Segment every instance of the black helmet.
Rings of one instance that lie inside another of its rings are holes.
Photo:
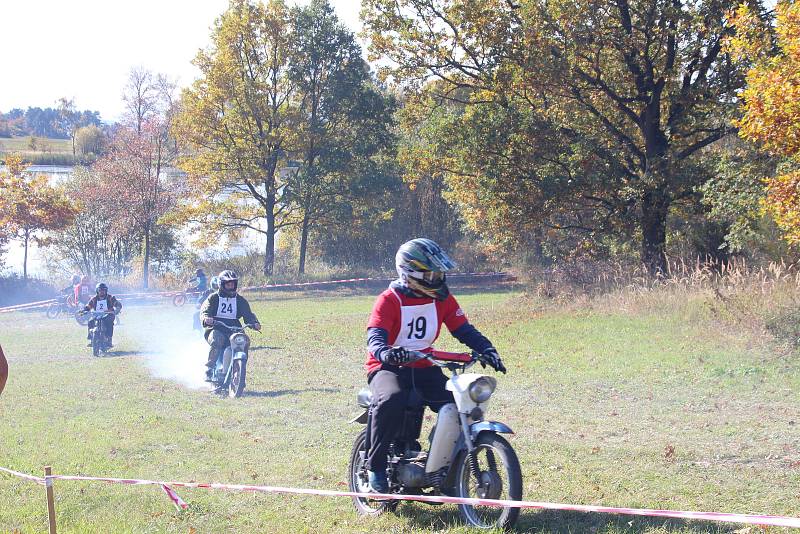
[[[220,295],[228,297],[232,297],[236,296],[237,291],[238,287],[238,275],[234,271],[230,270],[224,270],[218,275],[220,288]],[[233,290],[227,290],[225,286],[227,282],[231,282],[235,282]]]
[[[108,286],[104,283],[103,284],[102,282],[97,284],[95,289],[97,294],[99,295],[99,293],[101,290],[105,290],[107,294],[108,290]]]
[[[220,281],[218,276],[213,276],[210,281],[210,288],[215,291],[219,290],[220,286]]]
[[[449,292],[446,282],[446,272],[454,268],[455,264],[441,248],[432,240],[425,238],[417,238],[405,243],[398,249],[395,260],[396,268],[401,282],[414,292],[418,294],[439,300],[447,299]]]
[[[195,271],[195,275],[197,276],[204,275],[204,273],[203,269],[198,269]]]

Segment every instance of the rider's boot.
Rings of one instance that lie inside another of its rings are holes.
[[[376,493],[389,493],[389,485],[385,470],[377,471],[373,471],[369,470],[368,474],[370,490]]]

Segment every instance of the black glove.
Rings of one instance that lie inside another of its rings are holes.
[[[396,366],[408,364],[418,360],[420,358],[415,354],[402,347],[392,347],[384,353],[383,358],[384,362],[391,365],[396,365]]]
[[[496,349],[492,347],[485,350],[478,356],[478,360],[484,368],[488,365],[497,371],[505,374],[507,371]]]

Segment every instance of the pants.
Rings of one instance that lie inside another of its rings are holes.
[[[452,393],[445,388],[447,378],[438,367],[413,368],[384,365],[381,369],[370,376],[368,381],[373,398],[371,408],[370,449],[367,456],[368,470],[377,471],[385,470],[387,466],[387,455],[392,441],[401,424],[409,394],[414,387],[425,404],[437,413],[444,404],[455,402]]]
[[[103,321],[103,331],[105,335],[109,342],[112,340],[113,336],[115,317],[114,315],[109,315],[102,319],[92,319],[88,322],[88,326],[87,339],[91,339],[91,332],[92,328],[94,328],[98,321]]]
[[[210,370],[214,369],[219,356],[230,343],[229,336],[221,331],[216,329],[212,329],[206,333],[206,339],[210,346],[208,358],[206,365],[206,367]]]

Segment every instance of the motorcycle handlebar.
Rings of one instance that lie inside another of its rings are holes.
[[[477,362],[478,353],[473,351],[472,353],[459,353],[443,351],[435,351],[428,353],[417,351],[409,351],[410,353],[415,355],[422,359],[426,359],[435,365],[442,367],[446,366],[449,364],[458,363],[462,364],[466,367]]]

